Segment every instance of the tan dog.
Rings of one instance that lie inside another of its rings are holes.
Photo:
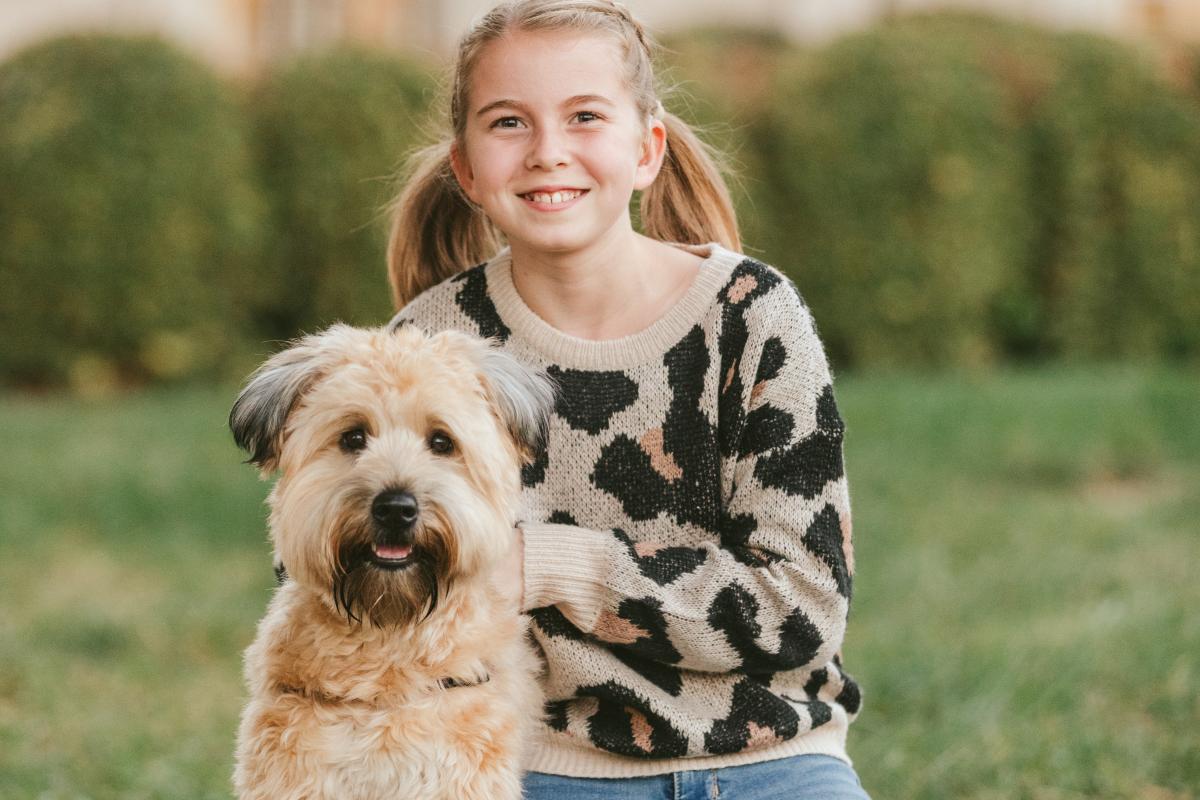
[[[537,660],[526,641],[524,619],[488,578],[511,548],[519,498],[521,462],[532,457],[554,398],[550,381],[485,342],[454,331],[430,336],[415,328],[362,330],[340,325],[303,339],[269,359],[252,377],[232,408],[229,423],[236,439],[266,475],[280,472],[269,498],[271,537],[289,578],[279,587],[244,659],[250,696],[239,730],[234,784],[241,798],[378,798],[488,800],[520,797],[521,746],[543,707],[536,681]]]

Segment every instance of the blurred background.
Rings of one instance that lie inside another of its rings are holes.
[[[669,108],[695,124],[727,155],[747,251],[787,271],[810,304],[837,375],[855,517],[858,570],[845,660],[866,691],[849,745],[867,789],[880,798],[1191,798],[1200,795],[1200,367],[1200,3],[1195,0],[742,0],[626,0],[665,45],[660,66]],[[384,269],[385,211],[405,155],[437,133],[440,90],[455,41],[488,0],[0,0],[0,432],[10,456],[0,461],[0,798],[226,797],[241,690],[240,659],[273,586],[261,483],[235,450],[224,423],[240,380],[284,340],[339,320],[378,325],[392,313]]]

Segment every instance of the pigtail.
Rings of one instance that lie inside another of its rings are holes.
[[[391,205],[391,226],[387,250],[388,276],[395,308],[400,309],[422,292],[468,267],[490,258],[501,246],[501,236],[483,213],[464,196],[452,172],[449,141],[443,141],[416,152],[409,160],[408,178],[403,189]]]
[[[645,234],[659,240],[691,244],[701,244],[715,241],[731,251],[739,252],[741,245],[734,208],[713,150],[699,138],[682,119],[660,109],[657,115],[667,128],[667,151],[661,171],[653,183],[643,191],[640,203],[641,224]]]

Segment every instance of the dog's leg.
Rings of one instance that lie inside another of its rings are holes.
[[[306,726],[294,709],[283,708],[276,702],[262,698],[254,698],[245,710],[238,736],[234,784],[238,800],[335,800],[337,794],[330,794],[321,778],[329,773],[312,755],[303,739],[303,730]]]

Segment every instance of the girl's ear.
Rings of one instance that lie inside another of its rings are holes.
[[[635,176],[634,190],[642,190],[649,186],[655,179],[660,171],[666,154],[667,142],[667,130],[665,124],[657,118],[651,118],[650,122],[640,144],[640,155]]]
[[[450,147],[450,160],[451,168],[457,181],[469,199],[473,202],[478,202],[473,192],[474,182],[474,177],[468,160],[460,147],[459,143],[455,140]]]

